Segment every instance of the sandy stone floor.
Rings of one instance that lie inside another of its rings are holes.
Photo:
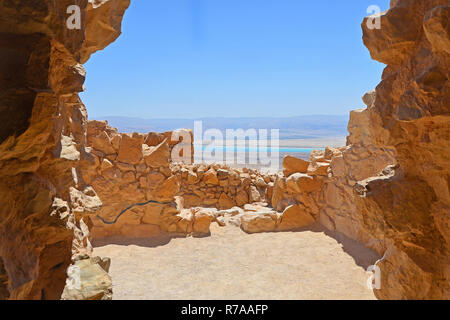
[[[211,227],[211,236],[203,238],[177,238],[154,241],[135,240],[128,243],[112,244],[95,248],[95,255],[111,257],[112,263],[110,272],[113,279],[113,299],[276,299],[375,299],[373,292],[366,287],[367,274],[364,269],[377,259],[376,255],[360,245],[349,240],[336,240],[319,229],[296,232],[248,234],[233,226],[219,227],[215,222]]]

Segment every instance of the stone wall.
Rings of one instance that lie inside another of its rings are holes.
[[[180,191],[176,194],[183,198],[183,206],[186,208],[202,206],[205,207],[214,207],[221,210],[229,209],[235,206],[241,207],[248,203],[261,202],[268,202],[270,197],[270,193],[277,175],[269,175],[263,174],[255,170],[245,168],[241,169],[235,169],[225,165],[213,164],[201,164],[186,166],[182,166],[174,164],[172,168],[173,174],[177,176],[180,181]]]
[[[177,140],[172,139],[172,132],[160,133],[131,133],[118,133],[117,129],[110,127],[106,121],[89,121],[87,127],[87,144],[94,158],[94,165],[89,165],[83,168],[81,176],[93,187],[91,201],[98,203],[98,210],[93,214],[87,214],[86,219],[90,218],[93,225],[91,236],[95,239],[111,236],[140,237],[149,237],[157,235],[164,231],[169,231],[173,216],[179,212],[175,200],[180,187],[180,181],[173,175],[170,167],[172,152],[177,152],[182,155],[183,148],[175,149],[177,146],[188,147],[189,152],[187,162],[193,160],[192,132],[188,130],[178,130]],[[149,199],[167,204],[148,203]],[[131,208],[117,219],[120,213],[127,208]],[[183,136],[188,137],[189,141],[183,142]]]
[[[84,163],[80,172],[80,178],[89,186],[81,193],[75,190],[71,191],[72,201],[75,205],[74,212],[92,225],[90,237],[94,241],[108,237],[145,238],[159,236],[166,233],[186,234],[194,232],[199,233],[209,233],[209,225],[196,230],[192,228],[186,229],[186,209],[197,207],[208,207],[223,210],[256,202],[270,202],[271,194],[276,175],[263,175],[256,170],[246,169],[233,169],[225,165],[187,164],[192,161],[194,152],[192,134],[190,130],[177,130],[176,137],[189,137],[189,142],[182,139],[172,140],[172,132],[160,133],[119,133],[116,129],[109,126],[106,121],[88,121],[87,126],[87,148],[93,158],[92,162]],[[172,157],[174,149],[176,154],[180,151],[187,152],[186,163],[173,161]],[[76,207],[77,199],[83,199],[80,210]],[[85,211],[86,203],[92,208],[91,213]],[[195,224],[196,216],[190,218]],[[161,203],[152,203],[152,199]]]

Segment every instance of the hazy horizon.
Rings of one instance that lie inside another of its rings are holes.
[[[174,118],[148,119],[136,117],[116,116],[94,117],[89,117],[90,120],[107,120],[110,125],[116,128],[121,132],[163,132],[183,128],[190,129],[194,129],[194,122],[198,120],[202,121],[202,130],[217,129],[225,132],[226,129],[280,129],[280,139],[305,139],[309,140],[320,139],[330,139],[339,138],[340,142],[348,134],[347,127],[349,115],[311,115],[309,116],[283,117],[198,117],[193,119],[181,118]]]

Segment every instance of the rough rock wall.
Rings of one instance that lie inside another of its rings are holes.
[[[379,263],[382,271],[381,290],[375,292],[379,298],[450,298],[450,135],[450,84],[449,80],[450,66],[450,4],[448,0],[400,0],[391,2],[391,9],[381,16],[381,29],[370,30],[363,22],[364,42],[374,59],[386,64],[381,83],[377,86],[374,104],[369,110],[371,134],[377,147],[393,146],[398,167],[390,168],[378,176],[359,183],[356,191],[360,196],[356,201],[366,227],[375,238],[382,240],[386,249],[385,259]]]
[[[2,121],[0,132],[0,205],[3,209],[0,215],[0,252],[9,281],[10,299],[59,299],[63,290],[66,278],[66,270],[71,261],[72,253],[76,254],[83,244],[74,234],[79,234],[79,225],[72,212],[71,189],[84,190],[87,186],[78,175],[81,162],[92,162],[94,157],[85,149],[86,111],[77,93],[82,91],[85,73],[81,63],[87,61],[89,54],[105,46],[120,34],[120,18],[129,4],[129,0],[96,1],[92,0],[42,0],[14,1],[0,0],[0,117]],[[81,29],[70,30],[66,26],[67,8],[75,3],[81,8]],[[106,20],[100,15],[107,6],[116,19]]]
[[[265,201],[270,198],[276,176],[265,175],[250,169],[233,169],[225,165],[213,164],[191,164],[194,154],[192,131],[183,129],[162,133],[131,134],[119,133],[116,129],[109,126],[106,121],[88,121],[87,126],[87,148],[94,159],[94,162],[85,162],[81,163],[80,178],[90,186],[82,193],[72,188],[70,193],[75,212],[85,212],[86,202],[96,212],[81,214],[91,227],[91,237],[93,241],[110,237],[137,238],[159,236],[164,233],[209,233],[209,226],[197,228],[199,219],[203,217],[202,213],[188,210],[197,207],[207,207],[222,210],[230,209],[236,206],[242,207],[246,204]],[[187,155],[183,160],[188,163],[178,162],[172,157],[178,155],[182,156],[185,151]],[[84,200],[77,206],[78,199]],[[214,210],[204,210],[210,214]],[[150,201],[164,202],[158,204]],[[195,227],[188,227],[191,223]]]
[[[175,197],[180,189],[180,180],[173,175],[170,166],[172,159],[172,153],[182,157],[184,152],[188,152],[186,161],[192,161],[193,157],[192,132],[188,130],[177,130],[173,132],[143,134],[139,133],[118,133],[117,129],[109,126],[106,121],[89,121],[87,127],[87,145],[94,158],[94,164],[88,163],[82,167],[81,175],[93,188],[90,199],[92,204],[97,203],[98,209],[95,213],[89,213],[84,216],[92,222],[91,236],[94,240],[111,236],[136,237],[152,237],[169,230],[178,213]],[[153,200],[164,203],[148,203]],[[117,220],[122,211],[123,213]]]
[[[370,92],[363,97],[364,102],[368,105],[368,109],[360,109],[351,112],[348,127],[347,147],[336,149],[328,149],[326,153],[330,163],[330,169],[322,191],[319,219],[322,225],[332,231],[336,231],[365,244],[380,253],[384,254],[384,248],[382,242],[375,238],[368,231],[356,203],[358,195],[354,191],[355,185],[360,181],[379,174],[385,168],[396,163],[394,152],[391,148],[376,147],[373,142],[374,138],[371,134],[370,127],[370,110],[373,106],[375,92]]]
[[[231,168],[225,165],[213,164],[179,165],[175,164],[172,168],[172,172],[180,180],[180,189],[177,195],[183,197],[183,207],[188,208],[200,206],[207,207],[214,207],[220,210],[224,210],[229,209],[235,206],[241,207],[247,204],[257,202],[269,202],[276,175],[271,175],[263,174],[255,170],[246,168],[240,169]]]
[[[391,2],[391,9],[381,15],[381,29],[367,29],[367,20],[363,21],[364,42],[369,49],[373,58],[388,65],[383,72],[382,81],[376,89],[362,97],[368,108],[351,112],[348,129],[350,134],[345,148],[329,149],[323,154],[312,154],[311,161],[323,156],[329,165],[320,196],[312,198],[301,192],[292,194],[297,203],[310,199],[320,208],[319,220],[325,227],[354,239],[377,251],[381,258],[377,263],[381,270],[381,289],[374,291],[377,297],[383,299],[419,299],[450,298],[450,252],[449,248],[450,230],[450,83],[448,79],[450,71],[450,5],[448,0],[400,0]],[[292,201],[289,193],[282,192],[280,203]],[[281,182],[289,180],[292,173],[285,170]],[[276,183],[275,188],[287,189],[283,183]],[[276,207],[278,202],[274,198],[271,203]],[[314,207],[308,204],[308,211]]]
[[[331,159],[329,177],[325,183],[320,220],[324,226],[356,240],[377,251],[382,258],[377,264],[381,269],[381,289],[374,292],[380,299],[420,299],[449,298],[450,270],[449,250],[450,218],[449,172],[450,164],[450,84],[448,80],[450,67],[450,45],[449,2],[435,0],[400,0],[391,2],[391,8],[381,16],[381,29],[368,29],[366,20],[362,23],[364,34],[363,39],[373,58],[387,65],[383,73],[382,80],[376,89],[362,97],[368,109],[352,111],[348,129],[350,133],[346,147],[335,153]]]

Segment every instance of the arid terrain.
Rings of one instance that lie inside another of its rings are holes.
[[[113,279],[113,299],[257,299],[375,299],[373,292],[366,287],[368,276],[364,269],[375,262],[377,256],[372,251],[348,239],[341,243],[326,234],[322,228],[318,227],[299,232],[247,234],[235,226],[229,225],[220,228],[215,222],[211,227],[211,236],[203,238],[162,238],[150,240],[132,239],[119,241],[109,240],[109,244],[94,248],[94,254],[111,257],[112,261],[110,272]]]

